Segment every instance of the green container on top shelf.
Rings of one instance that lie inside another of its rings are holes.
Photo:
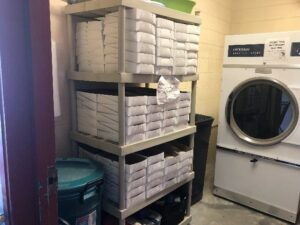
[[[103,184],[103,177],[104,175],[103,170],[97,167],[88,160],[75,158],[71,158],[67,159],[57,159],[56,164],[58,175],[58,206],[59,216],[64,223],[64,224],[77,225],[101,225],[101,213],[102,207],[101,207]]]
[[[192,0],[151,0],[157,2],[164,4],[167,7],[173,9],[187,13],[191,13],[196,3]]]

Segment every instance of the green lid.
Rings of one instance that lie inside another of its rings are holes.
[[[88,183],[94,182],[98,180],[101,181],[103,178],[103,170],[95,166],[91,161],[85,159],[71,158],[68,159],[57,159],[56,164],[58,175],[58,191],[61,195],[61,193],[67,193],[80,191],[84,189]]]

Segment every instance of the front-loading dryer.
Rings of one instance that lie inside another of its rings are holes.
[[[299,117],[300,97],[300,32],[286,32],[282,33],[274,33],[226,36],[221,95],[217,147],[214,194],[215,194],[262,211],[295,223],[299,211],[300,179],[300,121]]]

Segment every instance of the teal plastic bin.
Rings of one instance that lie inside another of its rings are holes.
[[[103,185],[103,170],[97,167],[88,160],[71,158],[69,159],[58,159],[56,162],[56,166],[58,173],[58,210],[59,216],[64,223],[64,224],[77,225],[101,225],[101,214],[102,206],[101,208]]]

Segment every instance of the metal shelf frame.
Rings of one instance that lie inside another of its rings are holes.
[[[83,143],[110,153],[117,155],[119,158],[119,164],[120,202],[119,206],[114,206],[105,201],[104,206],[104,210],[113,215],[119,218],[119,225],[125,225],[125,219],[129,216],[141,209],[163,197],[184,184],[188,185],[187,215],[180,225],[186,225],[190,223],[192,218],[190,214],[192,183],[194,177],[194,173],[185,181],[179,183],[146,200],[138,205],[127,209],[125,207],[125,156],[132,153],[186,136],[190,136],[190,147],[194,148],[194,133],[196,132],[195,121],[196,88],[197,86],[198,74],[183,76],[175,76],[182,82],[191,81],[191,91],[192,95],[191,104],[190,126],[185,129],[159,137],[129,145],[125,145],[125,92],[126,84],[154,83],[158,82],[159,77],[155,75],[135,74],[126,73],[125,68],[125,51],[126,47],[125,34],[126,8],[136,8],[148,11],[156,14],[161,17],[168,18],[174,21],[181,22],[188,24],[200,25],[201,21],[199,17],[194,16],[174,10],[157,6],[146,2],[133,0],[92,0],[66,6],[65,13],[67,16],[69,38],[68,42],[70,62],[69,61],[70,68],[68,74],[70,85],[71,111],[72,115],[72,129],[71,133],[72,145],[76,156],[78,153],[78,143]],[[109,12],[115,12],[119,10],[119,69],[118,73],[112,74],[98,74],[76,71],[75,42],[75,30],[77,22],[90,20],[104,15]],[[119,144],[114,144],[107,141],[79,133],[77,127],[76,82],[80,81],[98,83],[118,83],[119,113],[119,135],[120,139]]]
[[[120,73],[108,74],[101,74],[88,72],[84,72],[72,71],[73,72],[68,72],[68,78],[71,80],[78,81],[93,82],[114,83],[132,83],[130,84],[144,83],[148,84],[149,83],[158,83],[160,76],[155,75],[151,74],[136,74],[126,73],[118,74]],[[175,76],[179,81],[184,82],[192,81],[196,81],[200,78],[198,74],[195,74],[191,75]]]

